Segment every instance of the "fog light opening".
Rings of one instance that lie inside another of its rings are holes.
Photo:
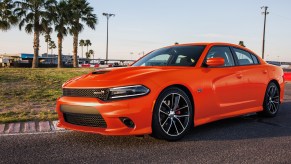
[[[134,122],[130,119],[126,117],[120,117],[121,122],[125,125],[130,128],[134,128],[135,126]]]

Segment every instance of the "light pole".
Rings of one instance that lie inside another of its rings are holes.
[[[264,12],[261,13],[264,14],[264,25],[263,34],[263,38],[262,53],[262,59],[264,59],[264,55],[265,45],[265,36],[266,22],[266,17],[268,13],[269,15],[269,12],[267,12],[268,6],[262,6],[261,9],[264,9]]]
[[[108,31],[109,19],[111,16],[115,16],[115,14],[105,13],[103,13],[103,16],[106,16],[107,20],[107,37],[106,50],[106,65],[108,62]]]

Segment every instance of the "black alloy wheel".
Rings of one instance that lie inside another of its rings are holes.
[[[270,82],[268,86],[265,95],[263,107],[263,112],[262,110],[261,114],[268,117],[275,117],[277,114],[279,110],[280,104],[280,93],[279,89],[275,83],[274,82]]]
[[[175,87],[171,87],[162,92],[158,98],[155,105],[152,122],[153,136],[157,138],[173,141],[180,139],[187,133],[192,126],[193,122],[193,107],[188,95],[184,91],[180,89]]]

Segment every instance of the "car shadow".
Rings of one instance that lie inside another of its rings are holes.
[[[272,118],[263,117],[256,114],[249,115],[226,119],[207,124],[193,128],[187,136],[182,141],[190,141],[213,140],[218,140],[216,141],[225,140],[238,140],[260,138],[280,137],[287,136],[291,136],[291,109],[291,102],[284,102],[281,106],[279,112],[276,117]]]

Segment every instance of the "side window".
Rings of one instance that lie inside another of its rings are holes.
[[[260,64],[256,56],[252,54],[251,54],[254,64]]]
[[[234,66],[235,64],[234,65],[234,60],[231,52],[229,47],[217,46],[215,46],[211,48],[206,57],[206,60],[210,58],[211,58],[217,57],[224,58],[225,62],[225,65],[223,66]]]
[[[234,48],[233,47],[236,56],[238,60],[238,64],[241,65],[250,65],[255,64],[251,55],[251,54],[246,51],[240,49]]]

